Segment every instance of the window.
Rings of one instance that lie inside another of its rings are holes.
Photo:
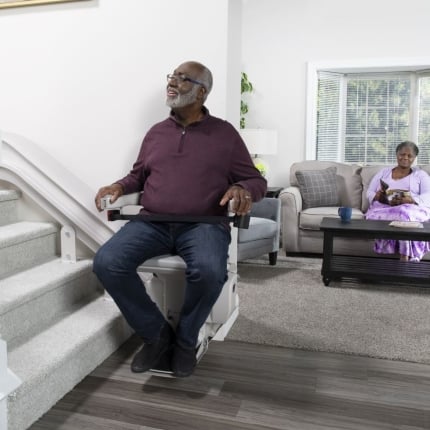
[[[392,164],[396,162],[395,149],[402,140],[413,140],[419,147],[419,164],[430,164],[430,73],[417,71],[393,72],[342,73],[333,71],[318,70],[317,75],[317,85],[316,116],[314,138],[314,151],[316,160],[327,160],[366,164]]]

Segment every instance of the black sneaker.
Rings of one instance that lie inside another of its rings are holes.
[[[193,348],[186,348],[179,346],[181,345],[176,344],[173,349],[172,366],[172,371],[174,376],[179,377],[186,377],[191,375],[194,371],[197,362],[196,357],[196,350]]]
[[[131,365],[131,371],[135,373],[140,373],[148,371],[156,365],[162,356],[171,346],[174,341],[174,332],[170,325],[167,322],[163,327],[160,333],[160,338],[156,342],[144,344],[142,348],[137,352],[133,358]]]

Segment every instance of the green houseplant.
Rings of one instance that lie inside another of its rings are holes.
[[[249,80],[248,76],[245,72],[241,72],[241,96],[245,93],[252,93],[254,90],[253,84]],[[246,123],[245,116],[248,112],[248,103],[241,98],[240,113],[240,128],[241,130],[245,129]],[[256,157],[255,153],[253,159],[255,166],[260,172],[264,177],[267,172],[267,166],[265,162],[261,159]],[[246,132],[252,133],[256,130],[247,129],[241,133],[248,133]],[[247,139],[244,137],[245,141]]]
[[[241,96],[245,93],[251,93],[253,90],[253,85],[249,80],[247,75],[244,71],[241,74]],[[240,129],[244,129],[245,127],[245,115],[248,111],[248,104],[242,99],[241,98],[240,113]]]

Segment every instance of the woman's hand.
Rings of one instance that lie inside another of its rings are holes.
[[[403,198],[395,196],[397,197],[393,197],[389,202],[390,205],[393,206],[397,206],[402,204],[402,199]]]
[[[416,204],[416,203],[411,196],[402,196],[404,197],[398,196],[396,196],[391,199],[390,204],[392,206],[396,206],[404,204]]]
[[[378,190],[375,195],[374,200],[379,202],[382,203],[388,203],[387,201],[387,197],[385,191],[381,190]]]

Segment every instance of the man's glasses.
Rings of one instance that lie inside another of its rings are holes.
[[[167,82],[174,81],[181,83],[186,82],[191,82],[191,83],[203,86],[205,89],[205,85],[201,82],[193,79],[183,74],[178,74],[180,75],[174,74],[167,74]]]

